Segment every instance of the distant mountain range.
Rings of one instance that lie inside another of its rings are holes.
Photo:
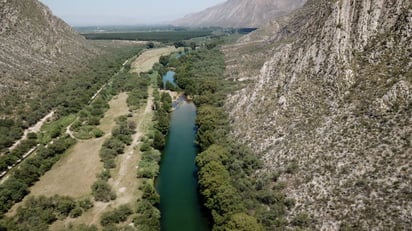
[[[307,1],[305,0],[253,0],[255,1],[247,0],[229,0],[223,3],[207,9],[198,13],[190,14],[171,23],[177,26],[200,27],[208,26],[231,27],[259,27],[272,20],[277,16],[284,15],[301,6]]]

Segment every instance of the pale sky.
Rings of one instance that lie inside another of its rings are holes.
[[[166,23],[184,16],[188,14],[197,12],[217,4],[224,2],[225,0],[152,0],[40,0],[52,10],[54,14],[73,26],[104,25],[125,25],[148,24],[153,24]]]

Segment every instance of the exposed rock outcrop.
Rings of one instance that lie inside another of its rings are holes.
[[[200,12],[185,16],[184,18],[177,20],[172,24],[180,26],[199,27],[209,26],[228,27],[240,28],[241,27],[261,27],[269,21],[273,19],[274,17],[284,15],[301,6],[307,0],[252,0],[254,1],[246,0],[228,0],[228,1]]]
[[[89,57],[97,52],[97,49],[90,46],[84,38],[77,33],[68,25],[60,19],[52,15],[51,11],[45,6],[37,0],[0,0],[0,92],[5,93],[9,91],[18,89],[25,90],[35,87],[46,78],[51,78],[51,73],[61,67],[67,67],[73,64],[81,62],[85,57]]]
[[[239,79],[239,75],[253,81],[246,87],[230,96],[226,106],[230,111],[230,117],[234,124],[233,134],[259,153],[264,161],[266,171],[283,171],[280,180],[288,183],[284,193],[296,200],[296,205],[290,213],[289,219],[303,212],[311,217],[313,228],[321,230],[337,230],[347,228],[358,230],[384,230],[395,229],[408,230],[412,225],[412,146],[412,3],[408,0],[385,1],[381,0],[310,0],[304,7],[285,20],[247,36],[238,47],[228,47],[225,51],[229,60],[233,60],[240,50],[259,39],[258,44],[271,49],[264,64],[259,73],[244,69],[242,61],[229,63],[227,72],[230,78]],[[240,56],[240,61],[248,56]]]

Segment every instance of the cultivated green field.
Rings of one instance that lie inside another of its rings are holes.
[[[145,32],[125,32],[117,33],[119,32],[113,33],[89,33],[81,34],[87,38],[85,39],[96,40],[127,40],[148,41],[171,42],[191,39],[193,38],[204,37],[212,35],[213,31],[211,30],[190,30],[188,31],[167,31]]]

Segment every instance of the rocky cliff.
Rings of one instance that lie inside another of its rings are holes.
[[[172,23],[175,25],[181,26],[198,27],[211,26],[240,28],[241,27],[259,27],[263,25],[274,18],[274,17],[283,15],[301,6],[306,0],[256,0],[252,1],[248,0],[228,0],[228,1],[195,14],[188,15]]]
[[[279,22],[274,23],[241,40],[239,44],[225,48],[228,62],[228,77],[234,80],[245,80],[246,87],[230,96],[226,105],[233,123],[233,135],[247,144],[260,155],[265,164],[265,171],[282,173],[279,181],[286,183],[285,193],[296,200],[296,204],[289,214],[289,221],[298,216],[308,218],[307,226],[320,230],[409,230],[412,225],[412,73],[412,2],[408,0],[385,1],[381,0],[309,0],[302,9]],[[257,60],[251,66],[249,60]]]
[[[51,73],[62,67],[81,62],[82,59],[98,51],[86,43],[86,40],[77,33],[63,21],[53,15],[48,8],[36,0],[0,0],[0,92],[3,93],[16,90],[28,90],[44,83],[40,83],[46,78],[51,78]]]

